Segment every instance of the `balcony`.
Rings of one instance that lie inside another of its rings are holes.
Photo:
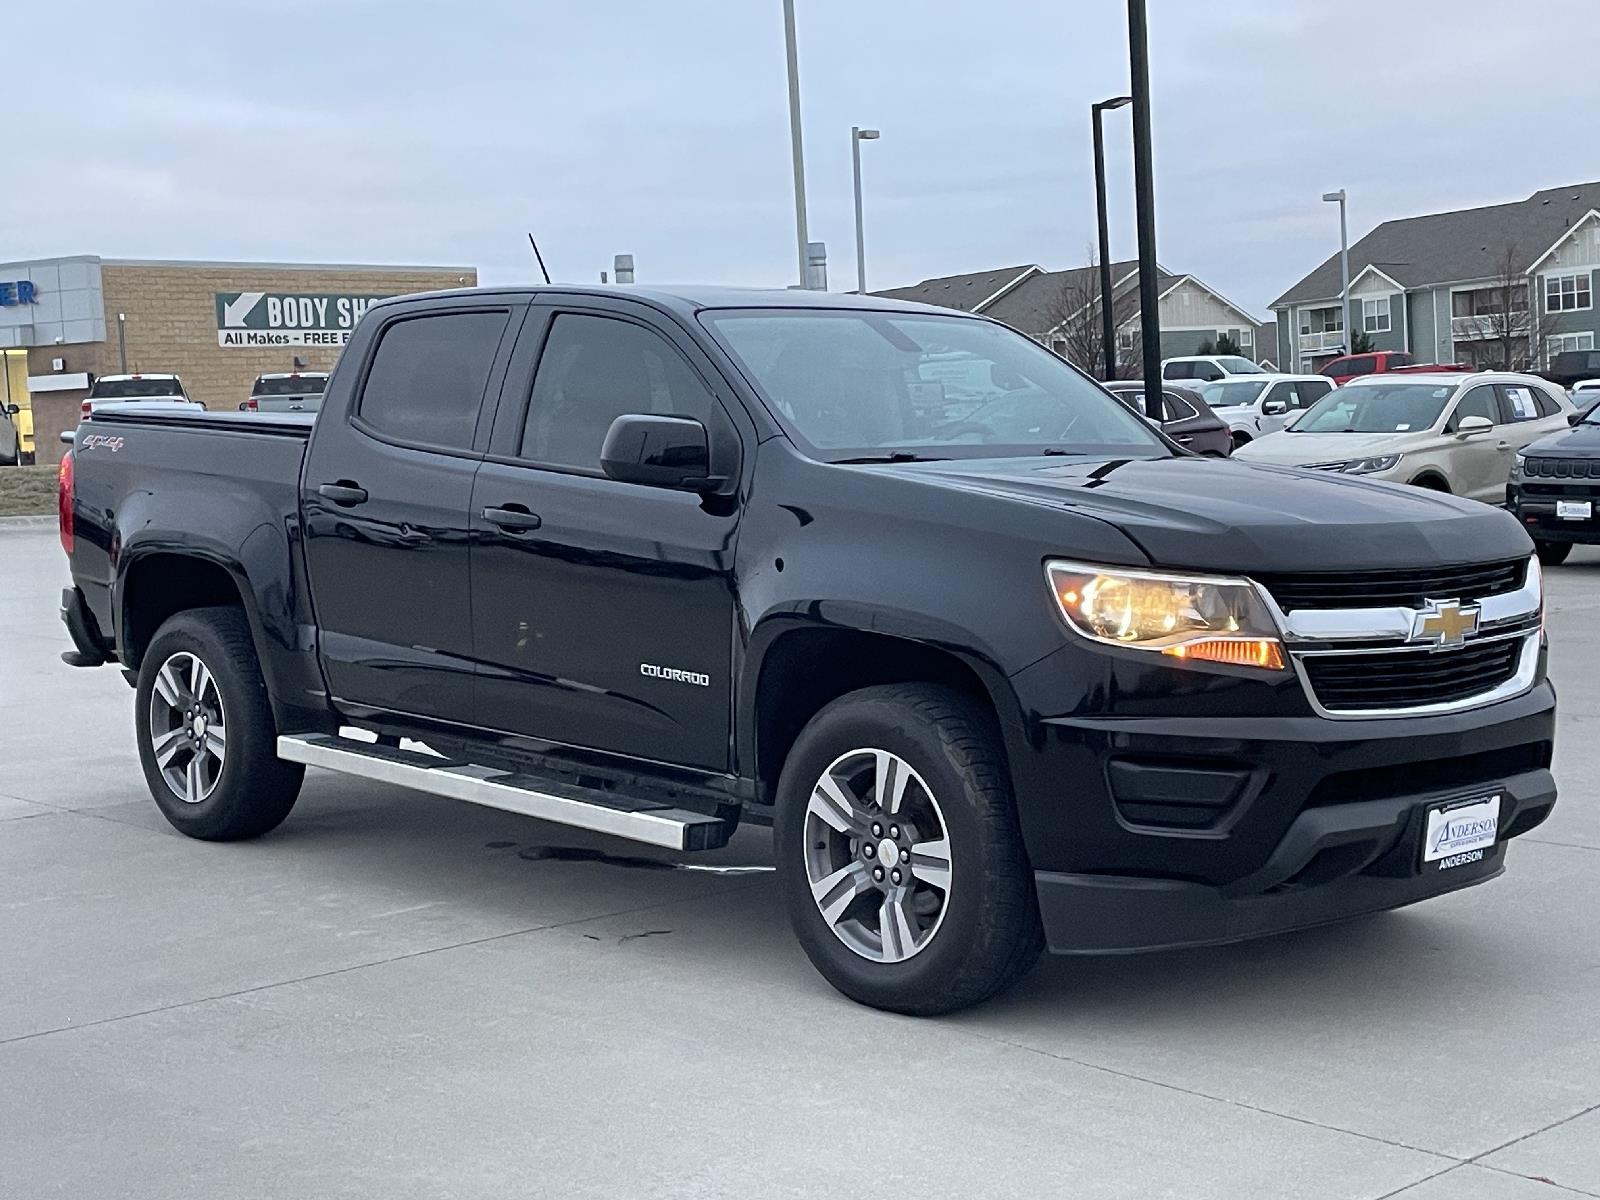
[[[1481,313],[1470,316],[1453,316],[1451,323],[1452,339],[1458,341],[1493,339],[1515,336],[1527,337],[1528,321],[1526,310],[1515,310],[1508,319],[1504,313]]]
[[[1330,330],[1322,332],[1302,333],[1299,337],[1299,353],[1304,354],[1318,354],[1343,351],[1345,341],[1344,332],[1340,330]]]

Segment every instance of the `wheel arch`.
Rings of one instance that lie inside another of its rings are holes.
[[[1453,489],[1445,476],[1435,468],[1425,468],[1409,481],[1411,485],[1454,495]]]
[[[799,733],[816,713],[837,698],[866,687],[891,683],[922,682],[941,684],[969,696],[995,723],[1009,761],[1013,736],[1020,736],[1022,714],[1004,673],[993,662],[967,651],[885,629],[789,624],[764,631],[758,652],[748,656],[741,676],[739,712],[749,716],[738,725],[736,750],[742,774],[754,779],[757,803],[772,804],[782,767]]]

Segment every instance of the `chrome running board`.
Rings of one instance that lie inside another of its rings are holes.
[[[710,815],[465,762],[323,734],[280,735],[276,744],[279,758],[450,798],[675,850],[701,850],[725,845],[734,823]]]

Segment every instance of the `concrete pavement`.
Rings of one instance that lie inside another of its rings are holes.
[[[1562,690],[1559,807],[1548,824],[1515,844],[1504,879],[1394,914],[1243,946],[1121,959],[1047,960],[1008,997],[954,1018],[921,1022],[860,1009],[825,986],[790,937],[771,878],[670,869],[671,858],[524,819],[315,772],[283,829],[255,843],[206,846],[171,832],[146,795],[132,740],[131,692],[114,670],[72,671],[56,659],[66,640],[54,613],[65,566],[51,530],[0,529],[0,1195],[109,1197],[854,1196],[893,1188],[899,1195],[982,1196],[1551,1200],[1600,1192],[1600,805],[1600,553],[1584,550],[1550,575],[1553,671]],[[699,864],[768,865],[769,837],[754,829]],[[611,851],[625,861],[550,857],[552,845]]]

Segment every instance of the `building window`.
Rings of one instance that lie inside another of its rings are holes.
[[[1546,366],[1547,370],[1556,354],[1567,351],[1587,351],[1595,349],[1595,334],[1590,332],[1551,335],[1548,341]]]
[[[1053,352],[1062,357],[1066,357],[1067,351],[1067,343],[1065,339],[1059,338],[1054,338],[1050,344],[1050,348]]]
[[[1369,334],[1390,332],[1391,328],[1391,318],[1390,297],[1385,296],[1377,299],[1362,298],[1362,307],[1363,331]]]
[[[1119,345],[1122,350],[1131,351],[1135,345],[1135,340],[1138,334],[1136,330],[1124,329],[1119,334]]]
[[[1546,276],[1545,281],[1546,312],[1563,312],[1584,311],[1592,308],[1591,276],[1586,273]]]

